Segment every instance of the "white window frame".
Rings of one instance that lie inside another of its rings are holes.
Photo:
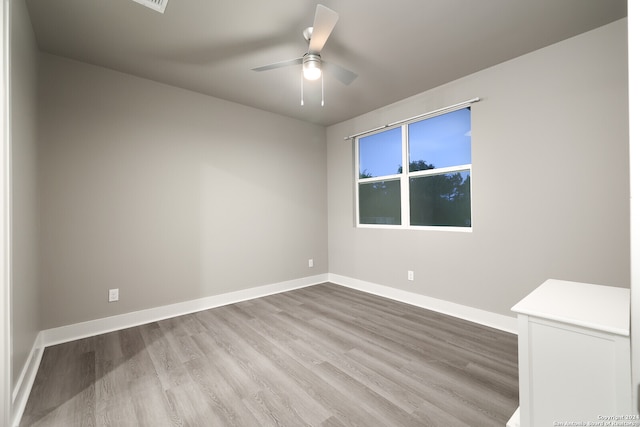
[[[474,223],[473,216],[473,177],[472,164],[466,164],[433,169],[409,172],[409,150],[408,129],[411,124],[470,107],[466,105],[460,108],[449,110],[427,117],[405,122],[395,126],[391,126],[354,138],[355,144],[355,163],[354,167],[355,175],[355,223],[357,228],[403,229],[462,232],[472,232]],[[432,226],[410,225],[410,179],[417,177],[467,171],[471,180],[470,197],[470,206],[471,226],[467,227],[457,226]],[[360,178],[360,139],[380,133],[392,130],[401,127],[402,143],[402,173],[368,178]],[[400,180],[401,218],[401,224],[360,224],[360,201],[359,192],[361,183]]]

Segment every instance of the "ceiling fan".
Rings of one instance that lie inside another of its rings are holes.
[[[322,76],[324,70],[331,74],[344,84],[349,85],[358,76],[355,73],[338,65],[326,61],[322,59],[320,54],[329,36],[333,30],[337,22],[339,17],[337,13],[323,5],[317,4],[313,26],[306,28],[303,32],[303,36],[309,44],[308,51],[302,57],[298,58],[274,63],[251,69],[254,71],[264,71],[296,65],[302,64],[302,74],[306,80],[316,80]]]

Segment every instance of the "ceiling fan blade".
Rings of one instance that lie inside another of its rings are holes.
[[[344,84],[347,85],[351,84],[358,76],[357,74],[339,65],[328,62],[323,60],[323,69],[331,74]]]
[[[318,3],[316,10],[313,27],[313,31],[311,37],[309,45],[309,53],[319,54],[336,24],[338,20],[339,16],[336,12]]]
[[[251,69],[254,71],[265,71],[289,66],[302,64],[303,60],[302,56],[301,58],[299,58],[283,61],[270,64],[264,66],[258,67]]]

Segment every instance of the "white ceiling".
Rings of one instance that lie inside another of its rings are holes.
[[[322,52],[323,59],[339,64],[357,73],[359,77],[347,87],[328,74],[325,78],[325,107],[320,107],[320,82],[305,82],[305,106],[300,105],[300,66],[260,72],[250,71],[254,67],[302,56],[308,48],[301,31],[312,25],[317,1],[303,0],[169,0],[164,15],[130,0],[26,0],[39,47],[42,51],[101,66],[322,125],[337,123],[624,17],[627,12],[627,0],[322,0],[322,4],[338,12],[341,17]]]

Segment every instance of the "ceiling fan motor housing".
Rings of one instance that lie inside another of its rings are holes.
[[[304,39],[308,42],[310,41],[313,33],[313,27],[307,27],[307,28],[303,30],[303,35]]]

